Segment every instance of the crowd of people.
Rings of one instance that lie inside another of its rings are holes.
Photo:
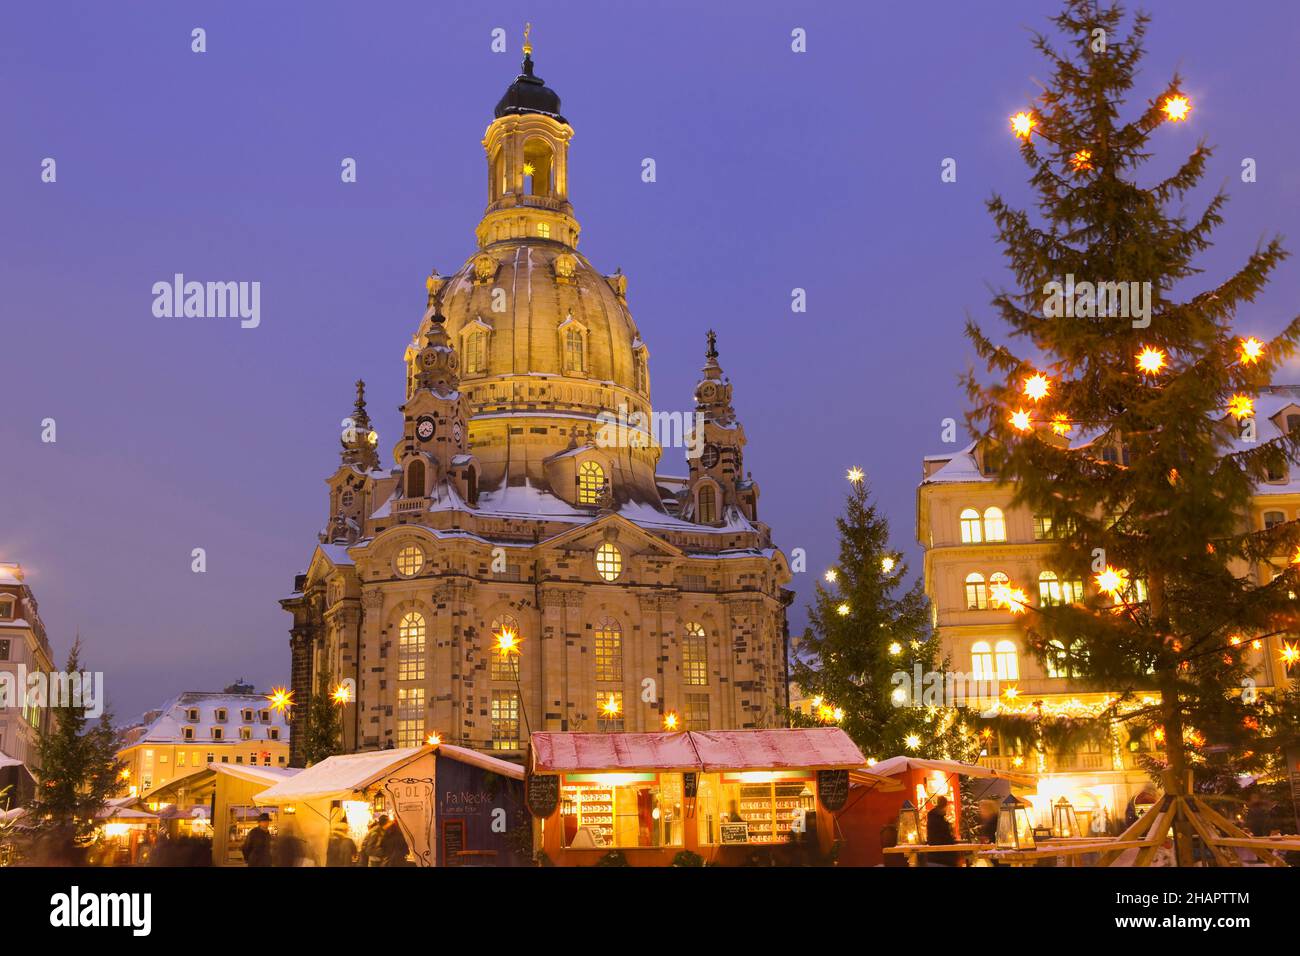
[[[365,866],[370,867],[395,867],[408,865],[409,848],[397,822],[385,814],[381,814],[371,822],[359,848],[350,835],[347,826],[340,822],[331,832],[326,851],[325,865],[329,867]],[[270,830],[271,816],[265,813],[259,816],[257,825],[244,839],[241,852],[248,867],[284,867],[317,865],[306,844],[291,821],[284,823],[274,835]]]

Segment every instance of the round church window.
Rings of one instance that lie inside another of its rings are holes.
[[[604,580],[612,582],[621,575],[623,561],[621,552],[614,544],[606,542],[598,547],[595,558],[597,571]]]

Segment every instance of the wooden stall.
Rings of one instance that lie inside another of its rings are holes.
[[[540,822],[536,843],[552,864],[570,866],[592,865],[609,856],[635,866],[660,866],[697,862],[733,865],[768,862],[786,864],[827,862],[834,844],[832,814],[848,796],[848,771],[864,767],[864,757],[840,728],[791,729],[661,733],[533,733],[527,791],[529,809]]]

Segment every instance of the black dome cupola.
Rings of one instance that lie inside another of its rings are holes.
[[[525,38],[523,48],[524,57],[522,65],[523,71],[509,87],[496,106],[494,113],[496,118],[517,114],[538,113],[552,117],[558,121],[568,124],[560,112],[560,97],[555,91],[546,86],[541,78],[534,75],[534,64],[531,56],[532,48],[528,38],[530,26],[525,28]]]

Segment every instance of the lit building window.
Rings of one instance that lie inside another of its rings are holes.
[[[425,647],[426,629],[425,618],[419,612],[409,612],[402,617],[399,627],[398,680],[422,680],[425,676]]]
[[[1285,513],[1278,511],[1270,511],[1264,513],[1263,518],[1264,528],[1267,530],[1286,522]]]
[[[995,649],[997,676],[999,681],[1011,681],[1019,679],[1018,660],[1017,648],[1014,642],[1007,640],[997,641]]]
[[[14,614],[14,602],[11,600],[0,600],[0,619],[9,620],[13,618]]]
[[[982,539],[980,517],[979,513],[974,509],[969,509],[962,510],[960,517],[961,543],[980,543]]]
[[[465,369],[468,374],[475,374],[483,372],[486,367],[486,347],[487,337],[485,332],[478,330],[467,336],[465,344]]]
[[[708,686],[707,638],[705,630],[699,623],[686,623],[682,646],[682,679],[684,684],[690,686]]]
[[[585,370],[585,353],[582,333],[577,329],[571,328],[566,330],[564,338],[565,348],[565,368],[569,371],[581,372]]]
[[[706,482],[700,486],[698,494],[698,519],[700,523],[710,524],[717,521],[716,492],[713,486]]]
[[[517,620],[511,615],[504,615],[492,621],[491,634],[492,644],[490,668],[492,680],[514,681],[519,679],[519,655],[516,649],[503,649],[498,642],[497,636],[507,632],[513,635],[516,643],[520,640],[520,629]]]
[[[685,729],[689,731],[705,731],[710,729],[710,698],[708,694],[686,694],[685,699]]]
[[[966,605],[968,609],[987,609],[987,589],[984,577],[978,573],[971,573],[966,577],[965,582]]]
[[[1081,602],[1084,597],[1082,580],[1075,579],[1060,581],[1055,573],[1050,571],[1044,571],[1039,574],[1039,588],[1040,606],[1058,606]]]
[[[620,576],[622,569],[622,555],[618,548],[611,543],[606,542],[597,549],[595,560],[597,571],[604,580],[612,582]]]
[[[398,568],[398,574],[410,579],[414,575],[420,574],[420,568],[424,566],[424,552],[414,545],[408,545],[398,552],[398,560],[396,564]]]
[[[540,238],[550,238],[551,233],[550,224],[544,222],[538,224],[537,233]]]
[[[619,682],[623,681],[623,660],[621,638],[621,627],[617,621],[606,617],[595,631],[595,680],[600,681]]]
[[[1004,516],[1002,510],[996,507],[990,507],[984,511],[984,539],[989,542],[1001,542],[1006,540],[1006,530]]]
[[[398,688],[397,721],[397,747],[419,747],[424,742],[424,726],[425,692],[421,686],[410,688]]]
[[[605,482],[605,473],[601,465],[597,461],[587,460],[580,465],[578,473],[578,503],[586,505],[598,504],[603,493]]]
[[[517,750],[520,746],[520,700],[518,692],[513,690],[494,690],[492,694],[491,711],[492,731],[491,750]]]
[[[972,645],[971,651],[972,659],[972,674],[975,680],[988,681],[994,679],[994,664],[991,646],[987,641],[978,641]]]
[[[1068,647],[1061,640],[1053,639],[1048,642],[1048,649],[1045,661],[1048,676],[1054,678],[1079,677],[1079,660],[1081,653],[1081,642],[1077,640],[1071,641]]]
[[[596,700],[597,710],[597,731],[605,733],[620,733],[624,731],[623,698],[622,691],[598,691]]]

